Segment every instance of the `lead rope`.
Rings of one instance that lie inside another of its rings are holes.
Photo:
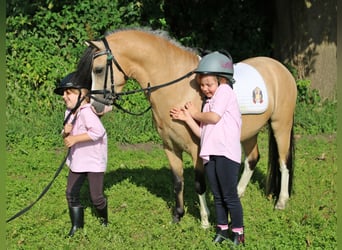
[[[23,214],[33,207],[46,193],[50,188],[53,183],[60,173],[63,168],[66,161],[70,153],[70,149],[72,148],[68,148],[67,154],[55,173],[53,178],[50,182],[44,189],[42,192],[35,201],[28,206],[23,209],[5,221],[7,223],[22,215]],[[63,123],[63,126],[67,123],[71,116],[71,114],[75,112],[79,107],[81,103],[84,99],[85,97],[81,98],[76,105],[70,112],[65,119]],[[71,123],[72,124],[74,124],[76,120],[77,114],[76,112]]]

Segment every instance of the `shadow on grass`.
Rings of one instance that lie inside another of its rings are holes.
[[[132,183],[139,187],[144,187],[152,194],[164,200],[168,205],[170,209],[170,214],[172,217],[172,213],[175,206],[175,197],[173,189],[173,178],[171,170],[167,167],[163,167],[159,169],[152,168],[147,166],[144,166],[137,169],[119,168],[113,171],[107,172],[106,171],[104,183],[104,190],[109,189],[113,186],[129,178],[131,184]],[[186,208],[185,216],[189,214],[196,218],[200,219],[199,203],[197,193],[195,192],[194,175],[194,169],[187,166],[184,170],[184,204]],[[260,188],[265,188],[265,176],[261,171],[256,168],[251,180],[251,182],[257,182]],[[88,186],[87,184],[81,189],[83,190],[81,195],[83,201],[85,198],[85,206],[92,207],[89,199],[88,190]],[[214,214],[213,203],[212,205],[207,198],[208,206],[211,212],[210,221],[213,222]],[[207,194],[211,191],[207,181]]]
[[[175,205],[175,195],[173,189],[173,178],[171,170],[167,167],[165,167],[158,169],[153,169],[147,166],[143,166],[138,169],[134,169],[120,168],[114,171],[107,172],[105,176],[105,189],[109,188],[114,185],[124,180],[129,179],[131,183],[139,187],[143,187],[147,189],[150,193],[164,200],[168,205],[172,212]],[[199,212],[196,205],[198,202],[197,195],[195,191],[194,176],[194,169],[190,168],[184,168],[184,204],[187,208],[186,212],[196,217],[200,218]]]

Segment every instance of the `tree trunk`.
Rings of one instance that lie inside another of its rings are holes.
[[[295,0],[276,0],[275,4],[274,27],[274,41],[275,45],[274,52],[274,57],[296,69],[298,79],[309,79],[311,82],[311,88],[317,89],[323,99],[327,98],[332,99],[336,99],[337,65],[337,0],[305,0],[301,1]]]

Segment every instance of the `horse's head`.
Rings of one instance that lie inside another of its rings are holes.
[[[108,45],[107,41],[104,39],[100,41],[91,41],[85,42],[88,46],[81,59],[78,64],[78,72],[83,75],[91,78],[92,84],[91,88],[92,102],[98,102],[106,105],[110,105],[114,102],[117,97],[117,93],[121,91],[128,77],[123,70],[112,53]]]

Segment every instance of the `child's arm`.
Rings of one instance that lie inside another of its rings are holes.
[[[170,115],[173,119],[185,121],[186,123],[196,136],[200,137],[200,128],[196,121],[192,118],[189,112],[184,108],[172,108],[170,111]]]
[[[185,104],[185,107],[188,111],[192,117],[194,119],[200,122],[202,122],[206,124],[216,124],[221,118],[217,113],[213,112],[201,112],[195,108],[191,102],[189,102]]]
[[[77,143],[82,142],[90,141],[92,140],[90,136],[86,133],[82,133],[84,134],[74,135],[70,135],[64,138],[64,142],[67,147],[71,147]]]
[[[200,127],[196,121],[192,118],[190,119],[188,119],[185,121],[189,127],[197,137],[200,137]]]

